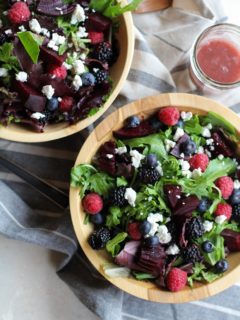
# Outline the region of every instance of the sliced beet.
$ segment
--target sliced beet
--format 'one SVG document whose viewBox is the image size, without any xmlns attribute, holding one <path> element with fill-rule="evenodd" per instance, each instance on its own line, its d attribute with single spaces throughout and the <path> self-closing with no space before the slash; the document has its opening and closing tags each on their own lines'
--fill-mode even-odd
<svg viewBox="0 0 240 320">
<path fill-rule="evenodd" d="M 168 200 L 169 204 L 172 207 L 170 208 L 175 208 L 176 205 L 182 193 L 182 189 L 181 186 L 174 185 L 168 184 L 169 185 L 164 185 L 164 192 Z"/>
<path fill-rule="evenodd" d="M 92 31 L 102 32 L 107 31 L 110 27 L 112 23 L 111 19 L 108 18 L 104 16 L 100 13 L 93 13 L 95 14 L 90 14 L 88 17 L 87 26 L 87 30 Z"/>
<path fill-rule="evenodd" d="M 97 68 L 101 67 L 103 69 L 108 70 L 109 68 L 109 66 L 107 62 L 103 62 L 99 60 L 92 58 L 87 58 L 85 61 L 86 65 L 93 67 L 91 68 L 95 67 Z"/>
<path fill-rule="evenodd" d="M 31 72 L 29 74 L 28 82 L 30 86 L 36 89 L 41 91 L 41 81 L 39 81 L 40 78 L 43 74 L 43 66 L 41 62 L 40 63 L 34 64 L 31 69 Z"/>
<path fill-rule="evenodd" d="M 44 14 L 48 16 L 60 16 L 69 14 L 73 12 L 75 8 L 75 5 L 70 5 L 64 4 L 64 1 L 60 0 L 39 0 L 37 8 L 37 12 Z"/>
<path fill-rule="evenodd" d="M 66 54 L 60 55 L 58 55 L 58 53 L 52 50 L 45 47 L 46 46 L 41 46 L 40 54 L 40 58 L 44 61 L 48 62 L 48 64 L 53 65 L 61 66 L 66 59 L 67 55 Z"/>
<path fill-rule="evenodd" d="M 191 217 L 192 213 L 198 206 L 200 201 L 199 200 L 195 195 L 191 195 L 191 196 L 179 199 L 175 207 L 172 212 L 174 216 L 182 216 L 186 218 Z"/>
<path fill-rule="evenodd" d="M 45 108 L 47 99 L 44 96 L 40 95 L 36 95 L 30 94 L 26 101 L 24 107 L 32 111 L 33 112 L 43 112 Z"/>
<path fill-rule="evenodd" d="M 13 84 L 14 89 L 18 92 L 20 97 L 24 100 L 27 100 L 30 95 L 34 95 L 39 96 L 39 92 L 30 86 L 29 84 L 18 81 L 15 80 Z"/>
<path fill-rule="evenodd" d="M 108 141 L 106 142 L 99 148 L 98 153 L 100 156 L 106 157 L 107 154 L 115 154 L 115 150 L 117 147 L 115 141 Z"/>
<path fill-rule="evenodd" d="M 144 120 L 146 121 L 142 121 L 140 125 L 138 127 L 132 128 L 123 128 L 113 132 L 113 135 L 117 138 L 124 139 L 128 139 L 133 138 L 146 136 L 151 134 L 154 133 L 154 129 L 151 126 L 148 120 Z"/>
<path fill-rule="evenodd" d="M 181 158 L 180 154 L 183 153 L 182 148 L 183 148 L 183 144 L 188 140 L 191 138 L 186 134 L 184 134 L 177 142 L 175 146 L 171 151 L 170 154 L 176 157 L 177 158 Z M 189 159 L 189 157 L 185 156 L 184 159 Z"/>
<path fill-rule="evenodd" d="M 41 87 L 42 87 L 46 85 L 50 85 L 54 88 L 55 92 L 54 95 L 59 96 L 57 97 L 68 96 L 73 96 L 74 94 L 74 92 L 68 85 L 65 81 L 57 78 L 52 78 L 49 74 L 45 74 L 40 77 L 39 82 L 41 83 Z"/>
<path fill-rule="evenodd" d="M 240 233 L 235 231 L 229 230 L 231 229 L 224 229 L 221 234 L 224 238 L 225 243 L 230 252 L 240 251 Z"/>
<path fill-rule="evenodd" d="M 17 58 L 22 69 L 29 73 L 31 72 L 34 65 L 31 59 L 27 53 L 25 49 L 22 44 L 18 38 L 17 37 L 14 41 L 14 48 L 13 52 L 14 54 Z"/>
<path fill-rule="evenodd" d="M 131 164 L 121 163 L 116 163 L 116 176 L 122 176 L 126 178 L 129 178 L 133 176 L 133 174 L 134 170 Z"/>
<path fill-rule="evenodd" d="M 226 157 L 232 157 L 234 154 L 234 147 L 232 144 L 223 133 L 220 129 L 212 133 L 212 138 L 214 141 L 214 152 L 215 156 L 216 156 L 220 154 L 224 155 Z"/>
</svg>

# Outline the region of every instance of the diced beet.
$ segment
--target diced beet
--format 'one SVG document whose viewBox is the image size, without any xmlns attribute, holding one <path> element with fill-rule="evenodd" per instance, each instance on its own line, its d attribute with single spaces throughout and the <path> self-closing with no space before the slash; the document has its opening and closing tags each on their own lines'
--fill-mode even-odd
<svg viewBox="0 0 240 320">
<path fill-rule="evenodd" d="M 127 242 L 121 252 L 115 257 L 115 261 L 118 265 L 127 267 L 131 269 L 135 269 L 135 258 L 140 245 L 140 241 L 129 241 L 131 242 Z"/>
<path fill-rule="evenodd" d="M 180 154 L 183 153 L 182 148 L 183 144 L 188 140 L 191 138 L 186 134 L 184 134 L 177 142 L 174 148 L 171 150 L 170 154 L 176 157 L 177 158 L 181 158 Z M 185 157 L 183 158 L 187 160 L 190 157 L 185 156 Z"/>
<path fill-rule="evenodd" d="M 45 108 L 46 102 L 47 101 L 46 97 L 45 97 L 41 95 L 34 95 L 30 94 L 24 105 L 25 107 L 33 112 L 43 112 Z"/>
<path fill-rule="evenodd" d="M 113 132 L 113 135 L 117 138 L 124 139 L 128 139 L 133 138 L 146 136 L 151 134 L 154 133 L 154 130 L 150 124 L 147 120 L 143 121 L 142 121 L 138 127 L 132 128 L 123 128 Z"/>
<path fill-rule="evenodd" d="M 87 58 L 85 61 L 86 65 L 93 67 L 91 68 L 95 67 L 97 68 L 101 67 L 103 69 L 108 70 L 109 68 L 109 66 L 107 62 L 103 62 L 99 60 L 91 58 Z"/>
<path fill-rule="evenodd" d="M 215 156 L 219 155 L 220 154 L 224 155 L 226 157 L 232 157 L 234 154 L 233 145 L 231 145 L 231 141 L 228 141 L 227 139 L 221 131 L 222 130 L 219 130 L 212 133 L 212 138 L 214 141 L 214 152 Z"/>
<path fill-rule="evenodd" d="M 240 251 L 240 233 L 235 231 L 229 230 L 231 229 L 224 229 L 221 234 L 224 238 L 225 243 L 230 252 Z"/>
<path fill-rule="evenodd" d="M 39 96 L 39 94 L 37 90 L 36 90 L 26 83 L 25 83 L 18 81 L 15 80 L 13 84 L 14 89 L 18 92 L 20 97 L 24 100 L 29 99 L 27 98 L 31 95 L 34 95 Z"/>
<path fill-rule="evenodd" d="M 14 54 L 17 58 L 22 69 L 29 73 L 31 72 L 34 65 L 31 59 L 27 53 L 25 49 L 22 44 L 18 38 L 17 37 L 14 41 L 14 48 L 13 52 Z"/>
<path fill-rule="evenodd" d="M 21 119 L 21 125 L 27 125 L 33 128 L 33 130 L 39 133 L 41 133 L 45 130 L 43 130 L 44 126 L 42 123 L 40 123 L 37 121 L 33 119 Z"/>
<path fill-rule="evenodd" d="M 101 157 L 96 160 L 95 163 L 98 169 L 107 173 L 111 175 L 111 176 L 115 176 L 116 174 L 116 166 L 115 161 L 112 161 L 106 157 L 105 158 Z"/>
<path fill-rule="evenodd" d="M 46 85 L 50 85 L 54 88 L 55 92 L 54 95 L 58 96 L 59 97 L 68 96 L 72 96 L 74 95 L 74 91 L 70 88 L 64 80 L 57 78 L 52 78 L 49 74 L 45 74 L 40 77 L 39 82 L 41 83 L 41 87 L 42 87 Z"/>
<path fill-rule="evenodd" d="M 175 208 L 176 205 L 182 192 L 181 186 L 174 185 L 168 184 L 170 185 L 164 185 L 164 192 L 166 196 L 171 207 L 171 208 Z"/>
<path fill-rule="evenodd" d="M 186 272 L 187 272 L 188 275 L 193 274 L 193 263 L 189 263 L 184 265 L 183 265 L 179 267 L 180 269 Z"/>
<path fill-rule="evenodd" d="M 64 4 L 64 1 L 60 0 L 40 0 L 38 3 L 37 10 L 39 13 L 44 14 L 48 16 L 60 16 L 69 14 L 73 12 L 75 8 L 75 5 L 70 5 Z"/>
<path fill-rule="evenodd" d="M 41 86 L 41 81 L 39 81 L 40 78 L 43 74 L 43 67 L 42 63 L 36 63 L 38 64 L 34 64 L 32 68 L 30 73 L 29 74 L 28 82 L 30 85 L 32 87 L 41 91 L 42 85 Z"/>
<path fill-rule="evenodd" d="M 131 164 L 121 163 L 116 163 L 116 176 L 122 176 L 126 178 L 129 178 L 133 176 L 133 174 L 134 170 Z"/>
<path fill-rule="evenodd" d="M 96 13 L 96 11 L 94 14 L 90 14 L 88 17 L 87 26 L 87 30 L 92 31 L 103 32 L 109 29 L 112 23 L 111 19 L 108 18 L 104 16 L 100 13 Z"/>
<path fill-rule="evenodd" d="M 183 216 L 186 218 L 191 217 L 192 213 L 198 206 L 200 201 L 199 200 L 195 195 L 191 195 L 191 196 L 184 198 L 179 199 L 175 207 L 172 212 L 174 216 Z"/>
<path fill-rule="evenodd" d="M 40 57 L 41 59 L 51 65 L 54 65 L 61 66 L 66 59 L 67 55 L 66 54 L 60 55 L 58 55 L 58 53 L 52 50 L 45 47 L 46 46 L 41 46 Z"/>
<path fill-rule="evenodd" d="M 117 147 L 115 141 L 108 141 L 106 142 L 99 148 L 98 153 L 101 157 L 102 156 L 106 157 L 107 154 L 115 154 L 115 150 Z"/>
</svg>

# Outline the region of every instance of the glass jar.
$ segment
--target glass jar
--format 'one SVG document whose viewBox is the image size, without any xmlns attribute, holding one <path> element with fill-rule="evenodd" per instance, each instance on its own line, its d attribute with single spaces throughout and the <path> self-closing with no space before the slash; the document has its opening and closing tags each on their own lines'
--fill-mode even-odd
<svg viewBox="0 0 240 320">
<path fill-rule="evenodd" d="M 236 88 L 240 86 L 240 27 L 236 25 L 225 23 L 217 24 L 207 28 L 197 38 L 191 50 L 190 57 L 190 74 L 193 81 L 201 90 L 209 92 Z"/>
</svg>

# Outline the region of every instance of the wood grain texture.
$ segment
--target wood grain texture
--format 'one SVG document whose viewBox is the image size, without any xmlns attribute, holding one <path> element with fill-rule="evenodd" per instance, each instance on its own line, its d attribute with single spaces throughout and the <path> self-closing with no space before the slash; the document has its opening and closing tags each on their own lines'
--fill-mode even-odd
<svg viewBox="0 0 240 320">
<path fill-rule="evenodd" d="M 141 4 L 140 4 L 135 12 L 136 13 L 140 13 L 138 14 L 144 13 L 158 11 L 164 9 L 165 9 L 171 6 L 172 2 L 172 0 L 143 0 Z"/>
<path fill-rule="evenodd" d="M 222 291 L 232 285 L 240 279 L 240 253 L 231 254 L 228 258 L 230 265 L 229 271 L 223 277 L 210 284 L 195 284 L 194 289 L 190 289 L 187 285 L 181 292 L 173 293 L 160 289 L 150 282 L 144 282 L 133 279 L 119 278 L 107 278 L 104 274 L 101 266 L 105 263 L 111 260 L 104 250 L 99 251 L 95 251 L 87 244 L 87 239 L 92 230 L 91 224 L 83 225 L 84 215 L 81 206 L 79 195 L 79 190 L 76 188 L 70 188 L 70 206 L 73 225 L 79 242 L 83 250 L 90 261 L 100 273 L 108 279 L 113 284 L 119 288 L 135 296 L 146 300 L 165 303 L 181 303 L 206 298 Z M 214 101 L 203 97 L 182 93 L 173 93 L 171 94 L 163 94 L 158 96 L 150 97 L 137 101 L 127 105 L 113 113 L 104 120 L 88 138 L 82 148 L 77 158 L 75 165 L 82 163 L 90 163 L 93 156 L 101 145 L 106 141 L 112 138 L 112 131 L 122 127 L 124 119 L 135 114 L 146 117 L 158 110 L 161 107 L 169 105 L 177 106 L 180 110 L 191 111 L 198 114 L 205 114 L 210 110 L 215 112 L 226 118 L 240 131 L 240 123 L 239 118 L 233 111 Z"/>
<path fill-rule="evenodd" d="M 43 142 L 62 138 L 73 134 L 84 129 L 94 122 L 103 115 L 106 110 L 110 107 L 122 88 L 129 72 L 134 52 L 134 28 L 131 13 L 127 12 L 120 19 L 120 27 L 118 35 L 118 38 L 121 50 L 120 51 L 120 55 L 116 64 L 111 68 L 110 73 L 113 80 L 113 90 L 109 98 L 102 108 L 96 114 L 81 121 L 73 125 L 69 126 L 68 123 L 53 124 L 46 127 L 44 133 L 38 133 L 31 131 L 31 129 L 23 126 L 11 124 L 7 127 L 0 127 L 0 138 L 19 142 L 30 143 Z"/>
</svg>

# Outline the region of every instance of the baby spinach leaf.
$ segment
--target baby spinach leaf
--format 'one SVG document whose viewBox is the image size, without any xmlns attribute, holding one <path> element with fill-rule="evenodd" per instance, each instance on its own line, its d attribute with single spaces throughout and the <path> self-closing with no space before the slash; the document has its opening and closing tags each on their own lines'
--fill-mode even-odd
<svg viewBox="0 0 240 320">
<path fill-rule="evenodd" d="M 193 268 L 193 273 L 192 275 L 188 277 L 188 283 L 190 287 L 193 287 L 193 281 L 207 282 L 210 283 L 214 281 L 222 276 L 222 274 L 217 274 L 215 273 L 211 270 L 207 270 L 206 266 L 204 264 L 200 263 L 195 263 L 194 267 Z"/>
<path fill-rule="evenodd" d="M 218 127 L 223 128 L 227 132 L 230 134 L 236 135 L 236 130 L 234 126 L 228 121 L 224 118 L 218 114 L 214 112 L 210 111 L 206 116 L 202 116 L 201 119 L 201 124 L 205 126 L 206 125 L 210 123 L 214 126 L 212 127 Z"/>
<path fill-rule="evenodd" d="M 109 209 L 109 213 L 106 218 L 106 226 L 110 229 L 120 224 L 120 218 L 122 217 L 123 213 L 119 207 L 115 206 L 111 206 Z"/>
<path fill-rule="evenodd" d="M 192 118 L 184 123 L 184 129 L 188 134 L 192 134 L 199 135 L 202 133 L 202 126 L 200 124 L 198 115 L 194 115 Z"/>
<path fill-rule="evenodd" d="M 120 232 L 122 233 L 119 233 L 112 239 L 107 242 L 106 246 L 106 250 L 114 257 L 118 254 L 121 249 L 120 243 L 124 241 L 127 238 L 128 234 L 124 232 Z"/>
<path fill-rule="evenodd" d="M 21 32 L 18 32 L 17 35 L 22 44 L 29 56 L 35 65 L 38 61 L 38 59 L 40 51 L 40 45 L 43 43 L 44 37 L 38 36 L 29 31 L 25 31 Z"/>
<path fill-rule="evenodd" d="M 13 70 L 17 72 L 20 70 L 20 66 L 18 61 L 16 57 L 13 54 L 13 44 L 7 42 L 0 46 L 0 61 L 2 64 L 1 66 L 5 68 L 10 71 L 11 70 Z"/>
<path fill-rule="evenodd" d="M 117 182 L 116 180 L 117 187 L 126 186 L 128 185 L 128 182 L 125 177 L 117 177 Z"/>
</svg>

